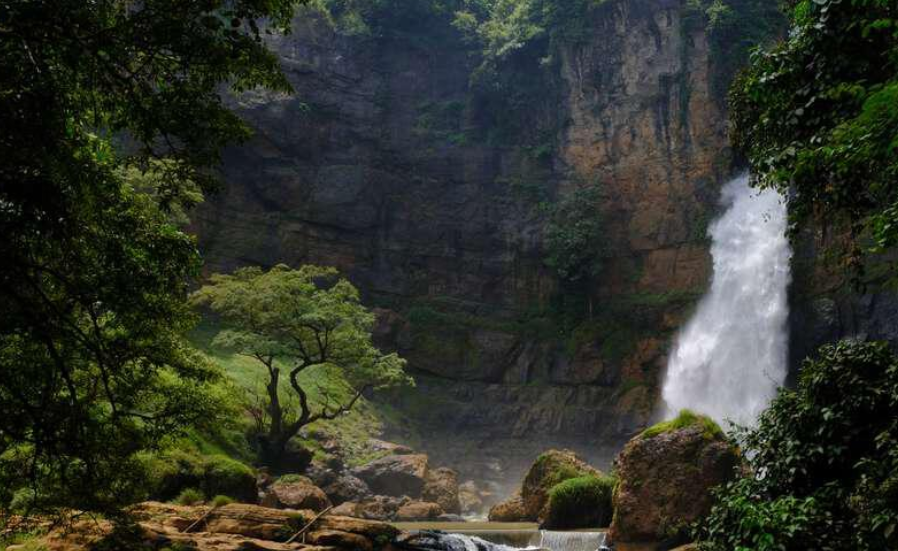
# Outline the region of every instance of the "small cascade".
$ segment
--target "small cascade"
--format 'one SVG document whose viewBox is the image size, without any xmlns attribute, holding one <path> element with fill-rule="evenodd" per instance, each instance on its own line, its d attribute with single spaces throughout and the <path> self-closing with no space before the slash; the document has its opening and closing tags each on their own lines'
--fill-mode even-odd
<svg viewBox="0 0 898 551">
<path fill-rule="evenodd" d="M 605 532 L 572 532 L 540 530 L 515 530 L 477 531 L 477 535 L 472 534 L 448 533 L 435 530 L 421 530 L 414 533 L 406 543 L 414 548 L 429 551 L 599 551 L 605 549 L 606 536 Z"/>
<path fill-rule="evenodd" d="M 596 551 L 605 545 L 606 537 L 606 532 L 568 532 L 541 530 L 539 548 L 554 551 Z"/>
</svg>

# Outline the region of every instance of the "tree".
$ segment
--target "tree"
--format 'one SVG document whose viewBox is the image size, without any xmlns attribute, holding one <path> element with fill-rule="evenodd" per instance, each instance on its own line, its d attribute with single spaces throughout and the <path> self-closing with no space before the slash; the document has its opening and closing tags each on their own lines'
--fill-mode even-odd
<svg viewBox="0 0 898 551">
<path fill-rule="evenodd" d="M 741 436 L 741 448 L 751 474 L 730 484 L 718 492 L 719 503 L 713 510 L 702 532 L 705 550 L 726 551 L 737 549 L 792 551 L 839 549 L 877 550 L 894 549 L 898 543 L 898 418 L 898 360 L 883 343 L 842 342 L 822 347 L 817 358 L 806 360 L 797 389 L 783 390 L 761 417 L 757 426 Z"/>
<path fill-rule="evenodd" d="M 286 29 L 295 0 L 126 1 L 14 0 L 0 3 L 0 259 L 0 466 L 0 513 L 15 507 L 41 513 L 63 507 L 112 514 L 141 495 L 142 481 L 137 455 L 191 425 L 214 417 L 216 405 L 207 392 L 217 372 L 184 342 L 182 335 L 195 319 L 185 299 L 201 263 L 193 239 L 181 230 L 171 213 L 191 207 L 214 182 L 212 171 L 222 145 L 249 135 L 242 123 L 222 105 L 220 85 L 224 82 L 239 90 L 260 86 L 289 90 L 274 56 L 265 47 L 256 20 L 265 18 L 270 31 Z"/>
<path fill-rule="evenodd" d="M 778 188 L 787 198 L 794 230 L 812 218 L 832 225 L 845 236 L 846 246 L 841 256 L 849 265 L 859 270 L 866 254 L 894 247 L 898 241 L 898 5 L 892 0 L 791 0 L 791 27 L 788 38 L 774 48 L 754 54 L 749 69 L 738 78 L 731 91 L 734 144 L 747 155 L 757 186 Z"/>
<path fill-rule="evenodd" d="M 296 271 L 280 264 L 265 273 L 259 268 L 243 268 L 230 275 L 213 275 L 209 283 L 193 295 L 194 304 L 208 306 L 231 327 L 218 333 L 213 344 L 227 347 L 257 360 L 268 375 L 266 432 L 260 440 L 262 461 L 275 468 L 279 467 L 289 442 L 303 427 L 320 420 L 332 420 L 351 410 L 364 392 L 410 384 L 412 380 L 404 372 L 405 361 L 395 353 L 383 354 L 372 343 L 373 315 L 360 304 L 358 291 L 345 279 L 338 278 L 336 269 L 305 265 Z M 319 387 L 321 403 L 313 404 L 304 377 L 328 378 L 330 383 Z M 282 377 L 298 403 L 298 412 L 283 407 Z M 340 397 L 341 392 L 332 388 L 334 384 L 338 387 L 348 385 L 349 397 Z"/>
</svg>

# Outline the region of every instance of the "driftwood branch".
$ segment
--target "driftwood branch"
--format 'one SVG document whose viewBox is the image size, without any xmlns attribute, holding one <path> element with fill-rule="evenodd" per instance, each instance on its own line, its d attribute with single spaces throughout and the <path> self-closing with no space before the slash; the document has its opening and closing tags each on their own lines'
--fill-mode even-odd
<svg viewBox="0 0 898 551">
<path fill-rule="evenodd" d="M 334 506 L 329 506 L 317 515 L 307 524 L 300 530 L 288 539 L 285 543 L 289 544 L 295 541 L 298 537 L 302 535 L 320 518 L 330 511 Z"/>
</svg>

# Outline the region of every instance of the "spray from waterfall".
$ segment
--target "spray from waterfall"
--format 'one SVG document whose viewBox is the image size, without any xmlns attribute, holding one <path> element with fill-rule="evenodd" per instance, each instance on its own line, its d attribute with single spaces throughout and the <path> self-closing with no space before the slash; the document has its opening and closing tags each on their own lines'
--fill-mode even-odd
<svg viewBox="0 0 898 551">
<path fill-rule="evenodd" d="M 670 357 L 662 393 L 666 418 L 674 417 L 679 410 L 687 408 L 710 416 L 719 422 L 728 420 L 741 424 L 752 424 L 774 396 L 786 377 L 789 268 L 791 250 L 785 234 L 787 223 L 786 208 L 781 196 L 774 190 L 759 191 L 750 188 L 747 175 L 743 175 L 727 183 L 722 190 L 722 202 L 726 210 L 708 229 L 712 240 L 713 276 L 710 289 L 700 302 L 694 315 L 678 336 Z"/>
</svg>

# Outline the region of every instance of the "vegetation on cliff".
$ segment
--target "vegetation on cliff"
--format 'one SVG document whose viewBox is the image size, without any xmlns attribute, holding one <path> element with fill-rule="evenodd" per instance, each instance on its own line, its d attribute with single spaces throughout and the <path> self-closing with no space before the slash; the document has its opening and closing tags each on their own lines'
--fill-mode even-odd
<svg viewBox="0 0 898 551">
<path fill-rule="evenodd" d="M 757 186 L 779 188 L 788 199 L 790 215 L 795 229 L 814 219 L 823 220 L 845 238 L 840 255 L 846 266 L 860 270 L 864 256 L 894 247 L 898 242 L 898 160 L 895 141 L 898 134 L 898 6 L 888 0 L 804 0 L 791 2 L 791 27 L 788 38 L 776 47 L 756 54 L 749 69 L 738 79 L 731 92 L 735 145 L 747 154 Z"/>
<path fill-rule="evenodd" d="M 271 33 L 288 27 L 295 0 L 190 2 L 155 0 L 140 2 L 70 2 L 35 0 L 0 4 L 0 225 L 4 237 L 0 246 L 0 442 L 0 511 L 7 511 L 14 500 L 21 509 L 44 511 L 62 506 L 111 513 L 140 496 L 144 474 L 137 455 L 192 425 L 216 418 L 216 403 L 209 391 L 218 374 L 182 338 L 194 319 L 186 300 L 189 284 L 199 272 L 199 258 L 193 239 L 179 228 L 169 213 L 197 202 L 199 190 L 212 187 L 211 168 L 224 144 L 247 137 L 249 131 L 220 101 L 221 84 L 240 90 L 261 86 L 288 91 L 275 56 L 264 47 L 256 20 L 264 19 Z"/>
</svg>

